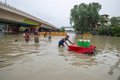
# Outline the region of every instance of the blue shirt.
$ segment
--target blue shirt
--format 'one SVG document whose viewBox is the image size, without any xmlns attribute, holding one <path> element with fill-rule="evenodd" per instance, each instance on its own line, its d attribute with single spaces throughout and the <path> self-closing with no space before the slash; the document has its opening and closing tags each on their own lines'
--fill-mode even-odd
<svg viewBox="0 0 120 80">
<path fill-rule="evenodd" d="M 67 40 L 69 39 L 64 38 L 60 40 L 59 43 L 59 44 L 63 45 L 62 44 Z"/>
</svg>

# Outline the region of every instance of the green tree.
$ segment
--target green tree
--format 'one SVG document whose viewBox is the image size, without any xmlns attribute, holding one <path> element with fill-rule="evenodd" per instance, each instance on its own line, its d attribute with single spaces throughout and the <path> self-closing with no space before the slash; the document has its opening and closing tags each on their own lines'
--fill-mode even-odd
<svg viewBox="0 0 120 80">
<path fill-rule="evenodd" d="M 71 10 L 71 12 L 70 17 L 71 15 L 70 19 L 70 23 L 76 31 L 81 31 L 82 33 L 85 32 L 93 31 L 96 26 L 96 25 L 98 22 L 100 18 L 99 15 L 99 10 L 101 9 L 101 5 L 98 3 L 92 3 L 88 4 L 82 3 L 79 5 L 75 5 Z"/>
<path fill-rule="evenodd" d="M 61 27 L 60 30 L 61 32 L 65 32 L 65 28 L 63 27 Z"/>
<path fill-rule="evenodd" d="M 114 36 L 119 36 L 120 38 L 120 17 L 113 17 L 110 19 L 111 25 L 111 31 L 113 35 Z"/>
<path fill-rule="evenodd" d="M 111 21 L 111 26 L 114 27 L 118 25 L 120 25 L 120 17 L 113 17 L 109 20 Z"/>
<path fill-rule="evenodd" d="M 88 12 L 89 10 L 88 16 L 89 14 L 89 25 L 91 31 L 92 29 L 92 32 L 95 28 L 100 19 L 99 10 L 100 12 L 101 6 L 99 3 L 90 3 L 89 5 L 89 9 Z"/>
</svg>

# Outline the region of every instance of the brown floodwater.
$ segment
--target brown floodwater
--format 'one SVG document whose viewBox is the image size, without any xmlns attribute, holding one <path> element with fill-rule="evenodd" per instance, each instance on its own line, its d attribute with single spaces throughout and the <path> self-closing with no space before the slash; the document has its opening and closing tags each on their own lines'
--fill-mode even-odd
<svg viewBox="0 0 120 80">
<path fill-rule="evenodd" d="M 24 42 L 24 39 L 22 35 L 6 35 L 0 34 L 0 80 L 120 80 L 120 38 L 118 37 L 97 36 L 93 36 L 89 39 L 91 39 L 91 43 L 97 47 L 96 49 L 97 53 L 96 55 L 92 55 L 78 54 L 67 50 L 67 47 L 63 48 L 58 48 L 58 41 L 63 37 L 52 37 L 52 40 L 48 40 L 48 38 L 40 37 L 40 42 L 38 43 L 34 43 L 33 36 L 31 36 L 31 41 L 28 43 Z M 76 42 L 76 40 L 80 38 L 80 35 L 76 35 L 72 32 L 70 35 L 70 40 L 74 42 Z M 18 39 L 17 43 L 13 40 Z"/>
</svg>

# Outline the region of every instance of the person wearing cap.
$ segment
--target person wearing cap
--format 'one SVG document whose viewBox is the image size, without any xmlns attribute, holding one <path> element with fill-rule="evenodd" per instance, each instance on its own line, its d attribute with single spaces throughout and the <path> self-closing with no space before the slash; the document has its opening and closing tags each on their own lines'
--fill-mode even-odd
<svg viewBox="0 0 120 80">
<path fill-rule="evenodd" d="M 73 44 L 69 39 L 69 35 L 67 35 L 67 36 L 59 41 L 58 46 L 58 47 L 62 47 L 60 46 L 64 47 L 64 43 L 68 46 L 67 42 L 65 41 L 69 41 L 72 45 Z"/>
</svg>

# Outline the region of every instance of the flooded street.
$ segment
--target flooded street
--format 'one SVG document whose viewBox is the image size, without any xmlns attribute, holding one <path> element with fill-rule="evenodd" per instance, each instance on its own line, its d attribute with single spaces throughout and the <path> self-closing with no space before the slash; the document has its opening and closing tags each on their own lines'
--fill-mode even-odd
<svg viewBox="0 0 120 80">
<path fill-rule="evenodd" d="M 94 55 L 76 54 L 76 53 L 68 51 L 67 49 L 69 49 L 67 47 L 63 48 L 58 48 L 58 41 L 63 37 L 57 37 L 59 36 L 53 37 L 52 36 L 52 40 L 48 40 L 48 38 L 46 38 L 40 37 L 40 42 L 38 43 L 34 43 L 33 36 L 29 43 L 24 42 L 23 36 L 21 35 L 4 35 L 0 34 L 0 80 L 120 80 L 120 38 L 118 37 L 95 36 L 94 35 L 91 39 L 92 42 L 91 43 L 97 47 L 97 53 L 98 54 Z M 70 34 L 70 40 L 76 42 L 76 41 L 79 37 L 77 34 L 77 36 L 74 34 Z M 13 40 L 18 39 L 17 43 Z"/>
</svg>

